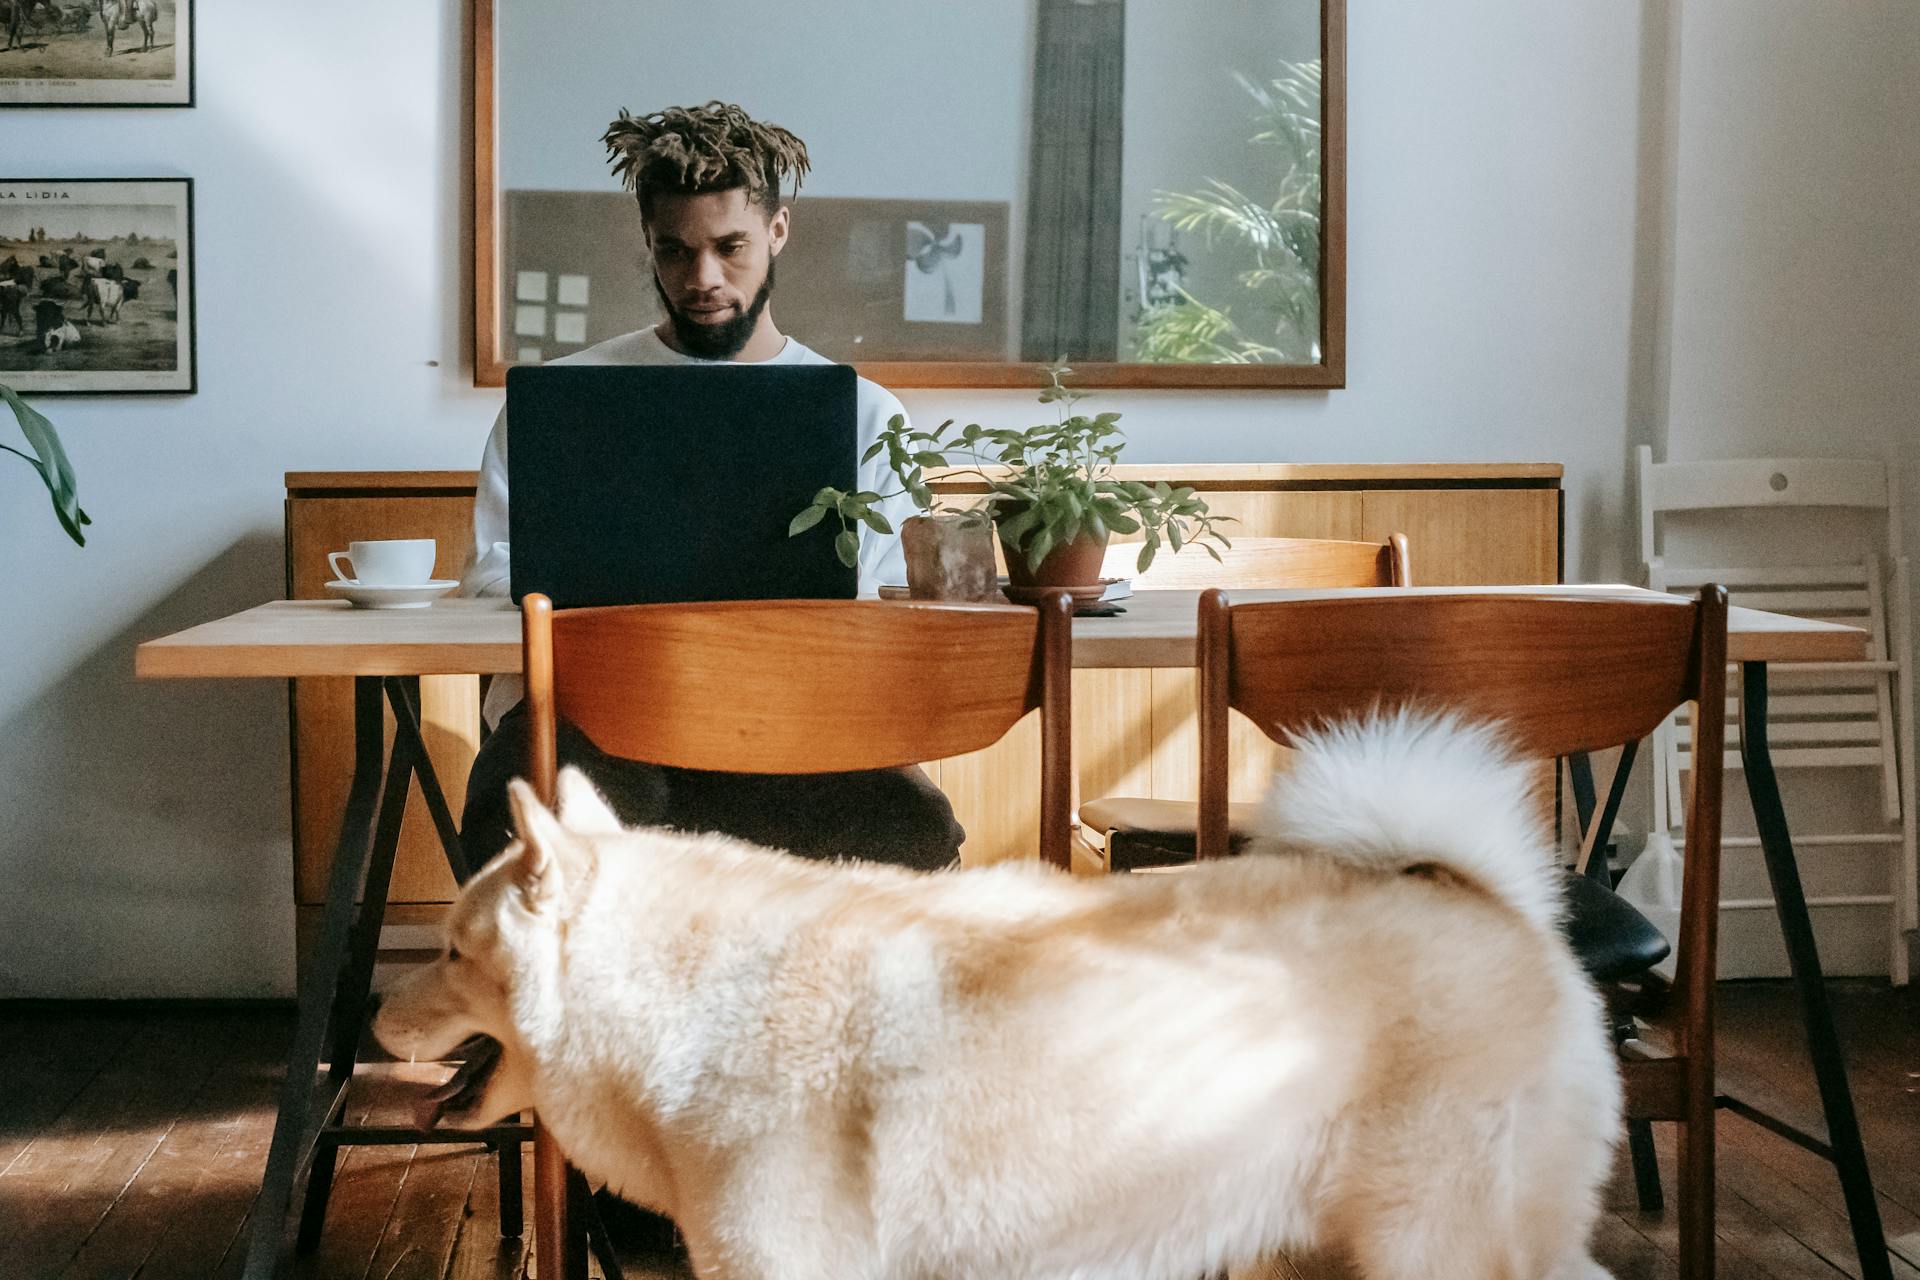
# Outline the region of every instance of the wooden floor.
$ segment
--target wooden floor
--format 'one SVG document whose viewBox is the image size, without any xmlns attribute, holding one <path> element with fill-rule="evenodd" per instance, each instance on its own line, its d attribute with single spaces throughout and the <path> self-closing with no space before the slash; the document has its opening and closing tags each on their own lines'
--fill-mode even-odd
<svg viewBox="0 0 1920 1280">
<path fill-rule="evenodd" d="M 246 1215 L 264 1164 L 279 1070 L 292 1033 L 291 1013 L 281 1008 L 233 1008 L 0 1005 L 0 1279 L 198 1280 L 239 1275 Z M 520 1277 L 527 1272 L 526 1248 L 497 1236 L 497 1182 L 491 1162 L 462 1148 L 356 1147 L 344 1153 L 322 1247 L 297 1273 L 304 1276 L 428 1280 Z M 1836 1180 L 1821 1160 L 1724 1113 L 1719 1143 L 1721 1276 L 1785 1279 L 1858 1275 Z M 1834 985 L 1897 1278 L 1920 1280 L 1920 995 L 1864 984 Z M 1729 984 L 1724 990 L 1721 1049 L 1728 1072 L 1793 1116 L 1811 1117 L 1815 1097 L 1798 1040 L 1789 989 L 1779 984 Z M 1614 1182 L 1595 1252 L 1621 1280 L 1675 1275 L 1673 1218 L 1640 1214 L 1624 1175 Z M 644 1280 L 686 1275 L 668 1260 L 636 1257 L 628 1273 Z M 1666 1175 L 1671 1173 L 1670 1136 L 1661 1134 Z"/>
</svg>

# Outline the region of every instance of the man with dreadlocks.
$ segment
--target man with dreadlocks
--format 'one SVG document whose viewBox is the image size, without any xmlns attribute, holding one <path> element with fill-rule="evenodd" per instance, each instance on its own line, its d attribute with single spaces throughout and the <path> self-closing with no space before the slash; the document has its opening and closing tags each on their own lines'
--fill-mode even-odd
<svg viewBox="0 0 1920 1280">
<path fill-rule="evenodd" d="M 672 108 L 636 119 L 623 111 L 603 135 L 614 171 L 637 196 L 664 320 L 556 361 L 563 364 L 831 363 L 777 329 L 770 306 L 777 257 L 788 239 L 790 215 L 780 193 L 789 178 L 796 190 L 810 163 L 802 140 L 778 126 L 753 121 L 738 107 L 713 101 L 702 108 Z M 561 726 L 560 762 L 579 764 L 628 823 L 719 831 L 811 858 L 863 857 L 927 869 L 952 864 L 963 836 L 946 798 L 918 768 L 807 776 L 734 775 L 661 768 L 606 756 L 581 735 Z M 518 678 L 498 678 L 489 689 L 485 719 L 496 728 L 479 751 L 469 782 L 461 837 L 471 865 L 480 866 L 509 843 L 506 783 L 524 770 L 527 734 Z M 475 554 L 461 584 L 464 595 L 506 595 L 509 591 L 507 428 L 503 409 L 485 448 L 475 509 Z M 858 577 L 863 592 L 904 576 L 898 539 L 862 530 Z M 858 384 L 858 449 L 863 453 L 902 406 L 890 392 L 862 378 Z M 883 459 L 860 463 L 860 488 L 884 491 Z M 885 512 L 895 527 L 912 511 L 899 498 Z"/>
</svg>

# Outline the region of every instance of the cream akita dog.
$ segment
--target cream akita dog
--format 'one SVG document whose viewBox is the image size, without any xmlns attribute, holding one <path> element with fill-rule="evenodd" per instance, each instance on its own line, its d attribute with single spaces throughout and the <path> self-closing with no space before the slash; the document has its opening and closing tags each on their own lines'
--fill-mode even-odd
<svg viewBox="0 0 1920 1280">
<path fill-rule="evenodd" d="M 1334 1250 L 1373 1280 L 1510 1280 L 1601 1275 L 1586 1247 L 1619 1124 L 1620 1087 L 1599 1003 L 1561 937 L 1551 851 L 1530 794 L 1533 776 L 1485 727 L 1401 713 L 1312 735 L 1272 791 L 1264 849 L 1176 874 L 1076 879 L 1029 863 L 930 875 L 871 865 L 813 863 L 716 837 L 622 829 L 582 775 L 564 773 L 557 818 L 516 782 L 516 843 L 469 883 L 450 915 L 448 950 L 385 999 L 374 1028 L 390 1052 L 432 1059 L 481 1034 L 501 1046 L 462 1112 L 476 1126 L 532 1106 L 585 1174 L 679 1222 L 699 1276 L 716 1280 L 1190 1280 L 1287 1249 Z"/>
</svg>

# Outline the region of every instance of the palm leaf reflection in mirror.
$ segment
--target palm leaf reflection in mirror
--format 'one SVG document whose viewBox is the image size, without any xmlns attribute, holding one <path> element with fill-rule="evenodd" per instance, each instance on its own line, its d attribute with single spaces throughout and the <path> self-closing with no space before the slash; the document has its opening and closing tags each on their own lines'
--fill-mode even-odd
<svg viewBox="0 0 1920 1280">
<path fill-rule="evenodd" d="M 1199 234 L 1206 254 L 1221 254 L 1245 265 L 1232 276 L 1240 288 L 1227 297 L 1199 298 L 1181 282 L 1188 263 L 1176 240 L 1156 248 L 1149 234 L 1137 252 L 1142 278 L 1131 338 L 1133 360 L 1162 363 L 1314 363 L 1320 359 L 1321 159 L 1321 63 L 1317 60 L 1281 64 L 1281 74 L 1263 85 L 1236 71 L 1234 79 L 1256 104 L 1250 146 L 1273 157 L 1276 193 L 1267 201 L 1218 178 L 1207 178 L 1201 190 L 1190 192 L 1155 191 L 1154 215 L 1177 233 Z"/>
</svg>

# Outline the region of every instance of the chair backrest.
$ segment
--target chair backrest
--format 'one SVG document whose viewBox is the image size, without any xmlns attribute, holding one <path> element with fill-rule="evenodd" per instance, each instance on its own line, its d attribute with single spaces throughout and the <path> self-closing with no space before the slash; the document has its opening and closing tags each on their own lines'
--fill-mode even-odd
<svg viewBox="0 0 1920 1280">
<path fill-rule="evenodd" d="M 1649 447 L 1637 449 L 1642 548 L 1649 586 L 1659 590 L 1691 590 L 1711 582 L 1728 588 L 1730 604 L 1858 627 L 1869 632 L 1868 660 L 1852 664 L 1775 664 L 1769 715 L 1776 768 L 1870 768 L 1879 772 L 1883 818 L 1898 820 L 1903 797 L 1891 674 L 1898 664 L 1897 607 L 1882 561 L 1889 551 L 1897 573 L 1902 552 L 1897 464 L 1871 459 L 1759 459 L 1655 464 Z M 1653 827 L 1664 830 L 1681 807 L 1681 775 L 1692 768 L 1693 733 L 1684 710 L 1655 736 Z M 1668 513 L 1724 512 L 1727 521 L 1775 520 L 1772 525 L 1691 523 L 1678 543 L 1661 515 Z M 1835 519 L 1831 510 L 1813 521 L 1751 516 L 1755 510 L 1835 507 L 1865 514 L 1859 523 Z"/>
<path fill-rule="evenodd" d="M 1893 821 L 1900 817 L 1901 790 L 1890 672 L 1895 668 L 1884 580 L 1878 558 L 1870 556 L 1848 564 L 1700 570 L 1654 564 L 1650 586 L 1671 591 L 1698 589 L 1709 576 L 1728 589 L 1730 604 L 1857 627 L 1868 632 L 1867 661 L 1857 663 L 1772 664 L 1768 715 L 1772 762 L 1779 769 L 1868 767 L 1879 772 L 1883 819 Z M 1655 757 L 1653 830 L 1665 830 L 1681 810 L 1681 776 L 1692 768 L 1692 728 L 1684 708 L 1663 730 Z M 1738 718 L 1732 697 L 1726 714 L 1730 720 Z"/>
<path fill-rule="evenodd" d="M 721 602 L 554 610 L 546 596 L 530 595 L 523 601 L 524 654 L 535 786 L 549 801 L 554 793 L 557 720 L 567 720 L 608 753 L 664 766 L 743 773 L 827 773 L 914 764 L 978 750 L 995 742 L 1031 709 L 1042 716 L 1042 857 L 1067 866 L 1070 812 L 1068 755 L 1071 677 L 1071 601 L 1061 592 L 1040 607 L 831 600 Z"/>
<path fill-rule="evenodd" d="M 1643 560 L 1653 561 L 1663 555 L 1657 518 L 1660 513 L 1745 508 L 1838 507 L 1887 512 L 1890 544 L 1899 549 L 1897 482 L 1892 463 L 1871 459 L 1747 459 L 1654 463 L 1649 446 L 1636 449 Z"/>
<path fill-rule="evenodd" d="M 1233 604 L 1224 591 L 1207 590 L 1199 603 L 1200 797 L 1197 852 L 1201 858 L 1224 856 L 1228 850 L 1228 710 L 1237 708 L 1268 736 L 1281 737 L 1331 719 L 1404 704 L 1448 709 L 1503 723 L 1524 755 L 1548 758 L 1636 741 L 1650 733 L 1680 704 L 1694 703 L 1693 731 L 1700 748 L 1687 845 L 1686 891 L 1717 897 L 1727 611 L 1725 590 L 1709 586 L 1696 601 L 1555 596 L 1549 587 L 1538 594 L 1381 595 L 1372 597 Z M 1682 981 L 1712 980 L 1714 911 L 1682 930 L 1679 948 Z"/>
<path fill-rule="evenodd" d="M 1393 534 L 1384 542 L 1268 537 L 1232 537 L 1230 547 L 1217 549 L 1218 561 L 1202 547 L 1189 547 L 1176 556 L 1161 550 L 1143 574 L 1137 570 L 1140 542 L 1116 543 L 1108 547 L 1102 569 L 1106 576 L 1131 578 L 1136 590 L 1202 589 L 1212 587 L 1247 589 L 1388 586 L 1412 586 L 1408 543 L 1403 534 Z"/>
</svg>

